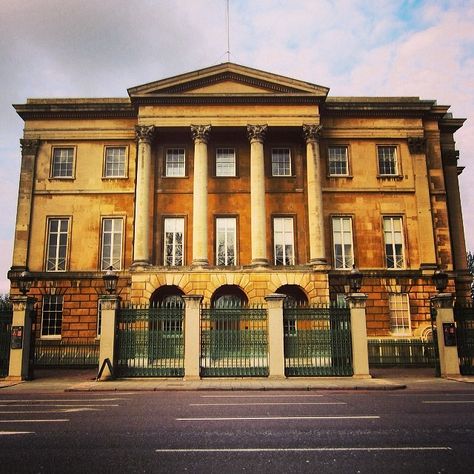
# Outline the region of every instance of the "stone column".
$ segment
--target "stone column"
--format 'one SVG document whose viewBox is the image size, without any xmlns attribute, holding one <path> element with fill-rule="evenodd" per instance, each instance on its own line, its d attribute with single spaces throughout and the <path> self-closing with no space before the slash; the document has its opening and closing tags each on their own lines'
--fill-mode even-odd
<svg viewBox="0 0 474 474">
<path fill-rule="evenodd" d="M 196 266 L 204 266 L 209 264 L 208 255 L 208 227 L 207 223 L 208 219 L 207 211 L 208 207 L 207 201 L 208 197 L 208 162 L 207 145 L 211 128 L 211 125 L 191 125 L 191 130 L 194 142 L 194 176 L 193 199 L 193 259 L 192 264 Z"/>
<path fill-rule="evenodd" d="M 454 323 L 454 314 L 453 307 L 454 299 L 451 293 L 439 293 L 431 298 L 432 307 L 435 313 L 435 323 L 436 325 L 441 377 L 458 376 L 460 375 L 458 351 L 456 346 L 446 346 L 444 342 L 443 327 L 443 323 Z"/>
<path fill-rule="evenodd" d="M 285 378 L 285 366 L 284 343 L 284 332 L 283 309 L 283 305 L 286 295 L 274 293 L 264 297 L 267 303 L 268 333 L 269 359 L 269 378 Z"/>
<path fill-rule="evenodd" d="M 100 297 L 99 302 L 101 310 L 101 328 L 100 341 L 99 364 L 99 371 L 106 360 L 110 361 L 110 366 L 106 362 L 99 380 L 106 380 L 114 378 L 115 356 L 115 343 L 116 321 L 116 315 L 119 308 L 120 301 L 120 297 L 115 295 L 104 295 Z M 109 367 L 112 366 L 112 372 Z"/>
<path fill-rule="evenodd" d="M 29 376 L 29 362 L 32 322 L 31 317 L 34 313 L 33 306 L 37 299 L 27 296 L 18 296 L 10 298 L 13 304 L 12 333 L 12 337 L 10 349 L 10 354 L 8 380 L 26 380 Z"/>
<path fill-rule="evenodd" d="M 20 272 L 26 270 L 28 265 L 28 248 L 31 216 L 34 182 L 35 163 L 40 141 L 36 139 L 21 139 L 20 142 L 22 151 L 22 155 L 17 209 L 14 247 L 13 252 L 12 271 L 16 271 Z"/>
<path fill-rule="evenodd" d="M 184 361 L 184 368 L 185 380 L 200 380 L 200 356 L 201 346 L 200 313 L 201 303 L 203 298 L 202 295 L 185 295 L 183 298 L 185 302 L 184 329 L 184 346 L 185 350 Z"/>
<path fill-rule="evenodd" d="M 366 307 L 367 295 L 362 293 L 352 293 L 346 296 L 350 308 L 351 326 L 352 352 L 353 366 L 353 378 L 371 378 L 369 371 L 368 346 L 366 320 Z"/>
<path fill-rule="evenodd" d="M 306 142 L 307 180 L 308 208 L 308 219 L 310 258 L 309 263 L 313 265 L 326 264 L 324 229 L 323 202 L 321 179 L 321 171 L 319 145 L 319 139 L 322 129 L 322 125 L 310 124 L 303 124 L 303 132 Z"/>
<path fill-rule="evenodd" d="M 138 154 L 137 165 L 135 219 L 134 228 L 134 238 L 133 265 L 150 265 L 150 214 L 151 186 L 150 182 L 151 170 L 151 142 L 155 133 L 155 126 L 144 126 L 136 125 L 136 135 L 138 142 Z"/>
<path fill-rule="evenodd" d="M 247 125 L 248 137 L 250 141 L 250 156 L 251 168 L 250 172 L 251 196 L 251 242 L 252 264 L 256 266 L 268 265 L 267 251 L 266 222 L 265 183 L 264 150 L 263 144 L 268 125 Z"/>
</svg>

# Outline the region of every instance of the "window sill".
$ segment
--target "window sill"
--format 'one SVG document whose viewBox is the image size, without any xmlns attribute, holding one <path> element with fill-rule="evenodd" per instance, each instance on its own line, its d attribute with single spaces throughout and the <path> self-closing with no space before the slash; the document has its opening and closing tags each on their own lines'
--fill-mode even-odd
<svg viewBox="0 0 474 474">
<path fill-rule="evenodd" d="M 403 180 L 403 176 L 401 175 L 378 175 L 377 178 L 378 180 L 391 181 L 399 181 Z"/>
<path fill-rule="evenodd" d="M 125 180 L 129 178 L 128 176 L 102 176 L 102 180 L 121 180 Z"/>
<path fill-rule="evenodd" d="M 58 176 L 58 177 L 53 176 L 48 178 L 50 179 L 48 180 L 52 181 L 61 180 L 68 181 L 72 181 L 76 179 L 74 176 L 66 176 L 62 177 Z"/>
</svg>

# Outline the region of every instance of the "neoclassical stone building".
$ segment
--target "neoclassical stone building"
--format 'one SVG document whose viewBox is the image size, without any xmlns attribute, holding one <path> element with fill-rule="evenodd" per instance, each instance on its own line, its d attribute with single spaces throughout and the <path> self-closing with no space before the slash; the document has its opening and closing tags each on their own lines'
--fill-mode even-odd
<svg viewBox="0 0 474 474">
<path fill-rule="evenodd" d="M 266 295 L 278 291 L 299 302 L 318 303 L 340 300 L 346 289 L 346 276 L 354 264 L 364 273 L 363 292 L 367 293 L 367 326 L 369 336 L 418 337 L 429 329 L 429 297 L 435 291 L 430 278 L 438 266 L 449 271 L 449 289 L 462 298 L 468 294 L 469 283 L 458 181 L 460 170 L 453 135 L 465 121 L 451 117 L 449 107 L 415 97 L 328 97 L 329 88 L 230 63 L 226 63 L 128 89 L 128 98 L 80 99 L 31 99 L 14 107 L 25 123 L 14 252 L 10 275 L 13 295 L 18 292 L 17 275 L 26 268 L 36 277 L 31 294 L 38 298 L 37 338 L 95 338 L 98 332 L 98 295 L 103 293 L 102 273 L 111 266 L 120 274 L 119 290 L 122 300 L 142 304 L 189 294 L 202 294 L 205 303 L 214 304 L 228 300 L 262 304 Z"/>
</svg>

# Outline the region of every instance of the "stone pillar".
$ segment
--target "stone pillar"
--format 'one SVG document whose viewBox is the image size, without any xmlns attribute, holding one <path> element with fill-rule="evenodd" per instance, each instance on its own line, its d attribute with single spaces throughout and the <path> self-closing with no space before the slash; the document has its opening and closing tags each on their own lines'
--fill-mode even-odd
<svg viewBox="0 0 474 474">
<path fill-rule="evenodd" d="M 269 378 L 285 378 L 284 334 L 283 305 L 286 295 L 274 293 L 264 297 L 267 303 L 268 333 L 269 359 Z"/>
<path fill-rule="evenodd" d="M 32 322 L 31 316 L 35 313 L 33 307 L 37 299 L 26 296 L 17 296 L 11 298 L 13 305 L 12 332 L 12 338 L 10 348 L 10 354 L 8 380 L 26 380 L 29 376 L 29 367 L 30 349 Z M 17 332 L 16 336 L 13 331 Z"/>
<path fill-rule="evenodd" d="M 100 297 L 99 302 L 101 310 L 101 328 L 100 341 L 99 364 L 99 371 L 102 367 L 104 361 L 108 360 L 112 368 L 112 372 L 107 362 L 100 377 L 101 381 L 114 378 L 115 356 L 115 343 L 116 321 L 116 314 L 119 309 L 120 297 L 116 295 L 104 295 Z"/>
<path fill-rule="evenodd" d="M 185 350 L 184 361 L 184 368 L 185 380 L 200 380 L 200 356 L 201 346 L 200 313 L 201 303 L 203 298 L 202 295 L 185 295 L 183 298 L 185 302 L 184 329 L 184 346 Z"/>
<path fill-rule="evenodd" d="M 309 237 L 310 259 L 309 263 L 313 265 L 326 264 L 324 229 L 323 200 L 322 194 L 321 173 L 319 142 L 322 126 L 314 124 L 303 124 L 303 132 L 306 142 L 307 180 L 308 208 L 308 221 Z"/>
<path fill-rule="evenodd" d="M 424 269 L 432 269 L 437 267 L 437 263 L 435 245 L 435 236 L 433 230 L 433 218 L 431 209 L 430 186 L 430 182 L 428 173 L 426 151 L 426 140 L 422 137 L 408 137 L 408 147 L 413 160 L 413 164 L 415 181 L 415 192 L 417 207 L 418 232 L 421 268 Z"/>
<path fill-rule="evenodd" d="M 247 125 L 248 137 L 250 141 L 250 158 L 251 168 L 250 172 L 251 198 L 251 242 L 252 264 L 256 266 L 268 265 L 267 251 L 266 224 L 265 182 L 264 149 L 263 144 L 268 125 Z"/>
<path fill-rule="evenodd" d="M 366 307 L 367 295 L 362 293 L 352 293 L 346 296 L 350 308 L 351 326 L 352 352 L 353 366 L 353 378 L 371 378 L 369 371 L 368 346 L 366 320 Z"/>
<path fill-rule="evenodd" d="M 151 170 L 151 142 L 155 133 L 155 127 L 136 125 L 136 135 L 138 142 L 137 177 L 136 178 L 136 198 L 135 211 L 134 234 L 133 265 L 150 265 L 150 223 L 151 219 L 150 214 L 151 186 L 150 182 Z"/>
<path fill-rule="evenodd" d="M 207 211 L 208 207 L 207 201 L 208 197 L 208 160 L 207 145 L 211 128 L 211 125 L 191 125 L 191 130 L 194 142 L 194 176 L 193 199 L 193 259 L 192 264 L 196 266 L 204 266 L 209 264 L 208 255 L 208 227 L 207 223 L 208 219 Z"/>
<path fill-rule="evenodd" d="M 454 314 L 453 307 L 454 299 L 451 293 L 440 293 L 430 298 L 435 315 L 435 321 L 437 333 L 438 346 L 440 366 L 440 373 L 441 377 L 458 376 L 460 375 L 458 351 L 456 346 L 446 346 L 444 341 L 443 328 L 443 323 L 454 323 Z"/>
<path fill-rule="evenodd" d="M 21 139 L 20 142 L 22 151 L 22 155 L 17 210 L 14 246 L 13 253 L 12 270 L 20 272 L 26 270 L 28 265 L 28 248 L 31 216 L 34 182 L 35 163 L 40 141 L 36 139 Z"/>
</svg>

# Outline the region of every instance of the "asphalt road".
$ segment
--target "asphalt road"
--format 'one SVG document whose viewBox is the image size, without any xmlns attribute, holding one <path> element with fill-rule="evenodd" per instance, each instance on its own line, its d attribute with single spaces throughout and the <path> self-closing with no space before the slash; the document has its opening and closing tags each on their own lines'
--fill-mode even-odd
<svg viewBox="0 0 474 474">
<path fill-rule="evenodd" d="M 131 472 L 170 473 L 179 472 L 224 474 L 237 472 L 260 473 L 402 473 L 474 473 L 474 390 L 445 392 L 430 391 L 362 392 L 323 391 L 319 392 L 224 392 L 52 393 L 35 394 L 0 392 L 0 473 L 86 473 Z"/>
</svg>

